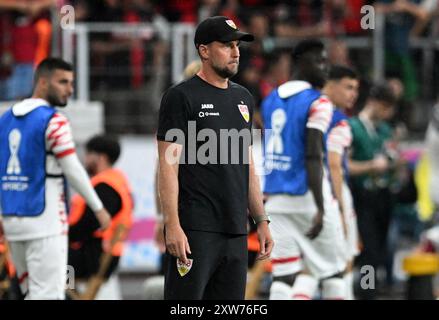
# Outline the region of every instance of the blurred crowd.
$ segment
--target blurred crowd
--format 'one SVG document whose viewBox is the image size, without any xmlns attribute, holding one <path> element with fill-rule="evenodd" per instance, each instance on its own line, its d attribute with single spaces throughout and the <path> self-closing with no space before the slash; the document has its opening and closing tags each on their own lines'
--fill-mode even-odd
<svg viewBox="0 0 439 320">
<path fill-rule="evenodd" d="M 31 91 L 33 67 L 51 52 L 61 41 L 54 41 L 54 23 L 59 24 L 61 6 L 68 4 L 75 8 L 75 21 L 80 22 L 123 22 L 128 24 L 151 23 L 158 32 L 143 32 L 135 38 L 113 33 L 100 33 L 91 35 L 92 88 L 139 88 L 157 73 L 157 66 L 167 64 L 169 33 L 165 32 L 171 23 L 188 23 L 196 26 L 198 21 L 213 15 L 224 15 L 233 19 L 239 28 L 247 30 L 256 36 L 256 41 L 242 52 L 241 75 L 235 80 L 251 88 L 257 99 L 263 98 L 271 88 L 284 81 L 289 62 L 287 55 L 277 49 L 274 39 L 294 39 L 308 37 L 319 37 L 331 40 L 329 56 L 332 63 L 354 65 L 365 77 L 371 74 L 370 54 L 359 56 L 349 50 L 343 38 L 347 36 L 370 35 L 371 30 L 363 29 L 361 25 L 362 18 L 367 11 L 362 10 L 363 6 L 370 5 L 389 16 L 386 28 L 386 73 L 401 80 L 405 87 L 404 96 L 411 102 L 420 94 L 416 68 L 409 50 L 409 36 L 414 35 L 432 34 L 434 26 L 431 22 L 438 12 L 438 0 L 327 0 L 268 1 L 264 0 L 170 0 L 165 1 L 145 0 L 0 0 L 0 100 L 16 100 L 28 95 Z"/>
</svg>

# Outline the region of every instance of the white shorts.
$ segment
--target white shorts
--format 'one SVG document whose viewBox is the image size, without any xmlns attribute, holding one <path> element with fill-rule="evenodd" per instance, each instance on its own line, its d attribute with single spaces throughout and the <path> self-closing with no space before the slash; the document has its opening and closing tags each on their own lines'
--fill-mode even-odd
<svg viewBox="0 0 439 320">
<path fill-rule="evenodd" d="M 27 300 L 50 300 L 65 299 L 65 291 L 67 276 L 67 235 L 59 235 L 32 240 L 20 241 L 11 241 L 10 246 L 12 258 L 14 263 L 22 292 Z"/>
<path fill-rule="evenodd" d="M 359 242 L 358 234 L 358 230 L 357 219 L 353 203 L 352 195 L 349 188 L 347 184 L 343 183 L 342 192 L 343 201 L 344 207 L 344 216 L 347 227 L 347 238 L 345 242 L 346 246 L 345 251 L 344 249 L 346 260 L 350 261 L 359 254 L 358 242 Z"/>
<path fill-rule="evenodd" d="M 294 207 L 290 207 L 290 213 L 279 213 L 267 211 L 271 216 L 270 228 L 275 244 L 272 253 L 273 276 L 284 276 L 306 270 L 318 279 L 325 278 L 344 271 L 346 267 L 346 259 L 342 254 L 344 245 L 341 219 L 336 201 L 330 205 L 326 204 L 324 217 L 323 228 L 317 238 L 310 240 L 306 235 L 312 225 L 312 220 L 317 210 L 305 212 L 304 206 L 298 207 L 297 213 Z"/>
<path fill-rule="evenodd" d="M 431 243 L 431 244 L 434 248 L 435 252 L 439 252 L 439 226 L 435 226 L 423 232 L 421 236 L 422 241 L 425 242 L 427 241 Z"/>
</svg>

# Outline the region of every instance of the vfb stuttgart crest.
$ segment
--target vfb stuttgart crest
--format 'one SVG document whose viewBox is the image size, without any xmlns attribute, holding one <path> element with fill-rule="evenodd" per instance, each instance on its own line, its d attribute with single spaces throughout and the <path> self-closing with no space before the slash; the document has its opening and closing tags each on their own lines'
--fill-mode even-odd
<svg viewBox="0 0 439 320">
<path fill-rule="evenodd" d="M 177 269 L 181 277 L 185 276 L 191 269 L 193 264 L 193 259 L 187 259 L 188 261 L 186 264 L 182 261 L 179 259 L 178 258 L 176 262 L 177 264 Z"/>
<path fill-rule="evenodd" d="M 250 119 L 250 115 L 249 112 L 247 104 L 246 106 L 241 100 L 241 104 L 238 104 L 238 107 L 241 114 L 246 122 L 248 123 Z"/>
<path fill-rule="evenodd" d="M 233 21 L 231 20 L 226 20 L 225 22 L 231 27 L 234 29 L 237 29 L 237 27 Z"/>
</svg>

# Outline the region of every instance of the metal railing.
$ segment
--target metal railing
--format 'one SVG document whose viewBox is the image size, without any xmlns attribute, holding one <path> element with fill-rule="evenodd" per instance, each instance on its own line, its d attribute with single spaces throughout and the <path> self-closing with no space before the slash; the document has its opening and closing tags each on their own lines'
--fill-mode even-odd
<svg viewBox="0 0 439 320">
<path fill-rule="evenodd" d="M 106 66 L 99 68 L 90 64 L 90 50 L 92 50 L 91 42 L 93 38 L 89 35 L 96 33 L 110 33 L 113 37 L 138 38 L 166 33 L 161 37 L 169 49 L 169 57 L 165 56 L 165 75 L 161 76 L 175 83 L 181 80 L 184 68 L 188 63 L 198 58 L 193 43 L 195 26 L 188 24 L 173 24 L 166 30 L 158 30 L 154 24 L 98 23 L 77 23 L 74 29 L 66 29 L 62 31 L 62 55 L 65 60 L 75 62 L 77 84 L 76 98 L 81 101 L 87 101 L 107 95 L 111 88 L 102 91 L 97 95 L 93 95 L 91 91 L 91 71 L 105 73 L 100 75 L 104 80 L 118 75 L 118 68 L 125 72 L 131 72 L 127 69 L 122 70 L 123 66 L 111 65 L 108 71 Z M 365 56 L 369 60 L 366 65 L 371 67 L 373 81 L 378 81 L 383 79 L 385 75 L 385 25 L 386 19 L 385 15 L 377 13 L 375 17 L 375 29 L 365 36 L 353 37 L 343 37 L 342 39 L 348 50 L 365 50 L 371 53 Z M 432 67 L 435 61 L 435 51 L 439 49 L 439 39 L 434 33 L 428 37 L 410 39 L 410 49 L 421 50 L 422 54 L 422 62 L 418 64 L 421 75 L 420 79 L 424 85 L 420 86 L 422 90 L 422 96 L 431 98 L 435 92 L 433 87 L 434 81 Z M 161 95 L 167 84 L 163 79 L 159 85 L 155 85 L 150 88 L 150 95 L 158 97 L 152 97 L 149 102 L 155 105 L 153 109 L 157 110 Z M 273 43 L 275 48 L 291 48 L 297 43 L 298 39 L 282 38 L 267 39 Z M 120 97 L 130 95 L 130 87 L 120 94 Z M 332 39 L 324 38 L 325 43 Z M 153 69 L 152 76 L 156 76 Z M 152 72 L 145 67 L 147 71 Z"/>
<path fill-rule="evenodd" d="M 77 99 L 83 101 L 89 101 L 90 97 L 90 85 L 89 81 L 90 77 L 90 69 L 89 52 L 90 48 L 89 41 L 89 37 L 90 33 L 102 33 L 125 34 L 135 37 L 145 33 L 152 34 L 154 33 L 154 27 L 150 24 L 134 24 L 136 25 L 121 23 L 77 23 L 74 29 L 63 29 L 62 40 L 62 56 L 66 61 L 73 62 L 74 60 L 74 51 L 76 54 L 77 64 L 76 75 L 79 80 L 77 86 Z"/>
<path fill-rule="evenodd" d="M 62 45 L 63 58 L 73 62 L 75 54 L 77 61 L 77 76 L 80 80 L 77 87 L 77 99 L 86 101 L 90 99 L 90 88 L 89 79 L 90 73 L 89 54 L 89 33 L 124 33 L 134 37 L 146 33 L 155 33 L 154 26 L 150 24 L 99 23 L 77 23 L 73 30 L 63 30 Z M 191 61 L 198 58 L 193 44 L 194 26 L 190 24 L 173 24 L 170 30 L 171 66 L 171 78 L 174 83 L 181 80 L 184 67 Z M 371 31 L 371 36 L 350 37 L 342 38 L 348 49 L 372 49 L 373 80 L 378 81 L 383 79 L 385 67 L 385 15 L 377 13 L 375 19 L 375 29 Z M 430 68 L 434 61 L 434 51 L 439 49 L 439 39 L 433 35 L 431 37 L 410 39 L 410 45 L 412 49 L 419 49 L 423 51 L 422 77 L 424 83 L 431 83 L 432 72 Z M 293 39 L 279 38 L 273 38 L 276 48 L 291 47 L 298 41 Z M 73 43 L 76 37 L 76 44 Z"/>
</svg>

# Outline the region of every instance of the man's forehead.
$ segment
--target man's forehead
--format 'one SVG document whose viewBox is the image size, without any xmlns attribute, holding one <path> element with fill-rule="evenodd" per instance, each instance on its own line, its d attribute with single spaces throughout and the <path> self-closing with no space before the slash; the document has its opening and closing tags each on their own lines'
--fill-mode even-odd
<svg viewBox="0 0 439 320">
<path fill-rule="evenodd" d="M 352 85 L 358 86 L 359 84 L 359 80 L 355 78 L 348 77 L 344 77 L 340 79 L 340 82 L 342 82 Z"/>
<path fill-rule="evenodd" d="M 238 44 L 241 42 L 238 40 L 233 40 L 224 42 L 220 41 L 214 41 L 209 44 L 225 45 L 231 44 L 236 43 L 234 44 Z"/>
<path fill-rule="evenodd" d="M 55 69 L 52 73 L 52 77 L 63 78 L 73 78 L 73 71 L 66 70 L 60 69 Z"/>
</svg>

